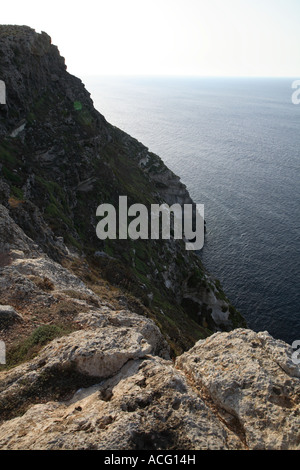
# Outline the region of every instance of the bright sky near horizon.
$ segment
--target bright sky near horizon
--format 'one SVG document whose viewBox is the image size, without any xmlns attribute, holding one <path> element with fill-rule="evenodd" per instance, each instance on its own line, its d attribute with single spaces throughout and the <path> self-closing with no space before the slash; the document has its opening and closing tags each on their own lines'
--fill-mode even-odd
<svg viewBox="0 0 300 470">
<path fill-rule="evenodd" d="M 32 26 L 37 32 L 46 31 L 65 58 L 69 72 L 79 76 L 96 75 L 187 75 L 210 76 L 282 76 L 300 78 L 300 0 L 84 0 L 52 0 L 46 3 L 39 0 L 15 0 L 1 5 L 0 16 L 2 24 L 15 24 Z"/>
</svg>

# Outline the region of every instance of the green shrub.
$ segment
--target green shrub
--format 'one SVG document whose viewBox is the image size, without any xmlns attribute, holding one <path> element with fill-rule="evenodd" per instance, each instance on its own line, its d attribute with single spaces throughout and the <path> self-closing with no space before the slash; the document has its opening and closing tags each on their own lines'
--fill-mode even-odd
<svg viewBox="0 0 300 470">
<path fill-rule="evenodd" d="M 18 199 L 23 201 L 24 195 L 23 191 L 19 188 L 15 186 L 12 186 L 11 189 L 12 194 Z"/>
<path fill-rule="evenodd" d="M 2 172 L 5 178 L 10 181 L 14 183 L 21 183 L 21 177 L 4 166 L 2 168 Z"/>
</svg>

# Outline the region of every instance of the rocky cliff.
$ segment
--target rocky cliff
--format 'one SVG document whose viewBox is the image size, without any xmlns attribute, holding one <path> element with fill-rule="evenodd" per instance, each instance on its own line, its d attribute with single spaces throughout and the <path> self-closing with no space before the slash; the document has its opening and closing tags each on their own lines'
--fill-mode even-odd
<svg viewBox="0 0 300 470">
<path fill-rule="evenodd" d="M 181 240 L 143 240 L 99 241 L 96 236 L 96 207 L 103 202 L 117 204 L 119 195 L 127 195 L 129 203 L 192 203 L 187 189 L 159 158 L 132 137 L 111 125 L 94 108 L 89 94 L 80 80 L 68 73 L 63 59 L 47 34 L 38 34 L 28 27 L 0 26 L 0 79 L 6 82 L 7 102 L 0 109 L 0 338 L 6 343 L 7 364 L 0 369 L 0 449 L 295 449 L 300 447 L 299 426 L 299 392 L 300 370 L 291 360 L 292 352 L 289 346 L 273 339 L 266 333 L 255 333 L 246 329 L 245 321 L 228 300 L 218 281 L 208 274 L 195 253 L 186 251 Z"/>
<path fill-rule="evenodd" d="M 11 367 L 0 372 L 0 449 L 97 449 L 101 450 L 214 449 L 299 449 L 300 368 L 292 362 L 292 348 L 282 342 L 274 340 L 267 332 L 255 333 L 246 329 L 237 329 L 231 332 L 217 333 L 196 343 L 194 347 L 174 360 L 170 360 L 170 348 L 160 330 L 152 320 L 120 305 L 116 300 L 118 295 L 108 297 L 111 286 L 102 286 L 101 294 L 97 295 L 76 276 L 39 250 L 37 245 L 22 232 L 4 207 L 0 206 L 1 221 L 0 232 L 1 239 L 10 246 L 9 259 L 2 268 L 0 283 L 7 323 L 1 333 L 7 345 L 13 344 L 10 353 Z M 9 311 L 7 306 L 12 304 L 16 307 Z M 45 325 L 37 327 L 42 320 Z"/>
<path fill-rule="evenodd" d="M 2 26 L 0 30 L 0 78 L 6 83 L 7 105 L 0 108 L 0 172 L 0 202 L 9 209 L 11 217 L 38 246 L 53 259 L 61 263 L 68 261 L 78 265 L 83 258 L 97 277 L 103 278 L 139 299 L 152 317 L 169 337 L 175 353 L 180 353 L 199 339 L 219 330 L 228 330 L 236 326 L 245 326 L 245 322 L 226 297 L 219 283 L 208 274 L 195 254 L 187 252 L 183 242 L 171 240 L 116 240 L 100 241 L 96 236 L 96 208 L 103 203 L 111 203 L 118 207 L 119 195 L 127 196 L 128 204 L 141 203 L 147 206 L 154 203 L 192 203 L 187 190 L 178 177 L 165 166 L 161 159 L 136 140 L 107 122 L 101 114 L 95 110 L 89 94 L 80 80 L 68 73 L 63 59 L 47 34 L 38 34 L 28 27 Z"/>
</svg>

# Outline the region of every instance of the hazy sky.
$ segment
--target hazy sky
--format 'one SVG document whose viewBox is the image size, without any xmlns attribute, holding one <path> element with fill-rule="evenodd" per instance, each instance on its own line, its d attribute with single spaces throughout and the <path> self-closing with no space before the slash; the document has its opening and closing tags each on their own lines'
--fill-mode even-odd
<svg viewBox="0 0 300 470">
<path fill-rule="evenodd" d="M 0 16 L 2 24 L 25 24 L 39 31 L 47 31 L 65 59 L 70 72 L 77 75 L 141 75 L 146 74 L 165 75 L 246 76 L 277 76 L 300 77 L 300 0 L 84 0 L 52 0 L 45 2 L 38 0 L 8 0 L 1 3 Z"/>
</svg>

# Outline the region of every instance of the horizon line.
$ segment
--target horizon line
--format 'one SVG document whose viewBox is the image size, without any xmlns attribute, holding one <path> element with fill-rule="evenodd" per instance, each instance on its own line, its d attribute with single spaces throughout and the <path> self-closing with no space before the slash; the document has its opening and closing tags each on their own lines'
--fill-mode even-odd
<svg viewBox="0 0 300 470">
<path fill-rule="evenodd" d="M 137 74 L 107 73 L 85 73 L 81 76 L 90 77 L 110 77 L 135 78 L 133 77 L 142 78 L 195 78 L 218 79 L 292 79 L 290 80 L 300 79 L 300 73 L 297 75 L 278 75 L 274 76 L 270 75 L 210 75 L 178 74 Z"/>
</svg>

